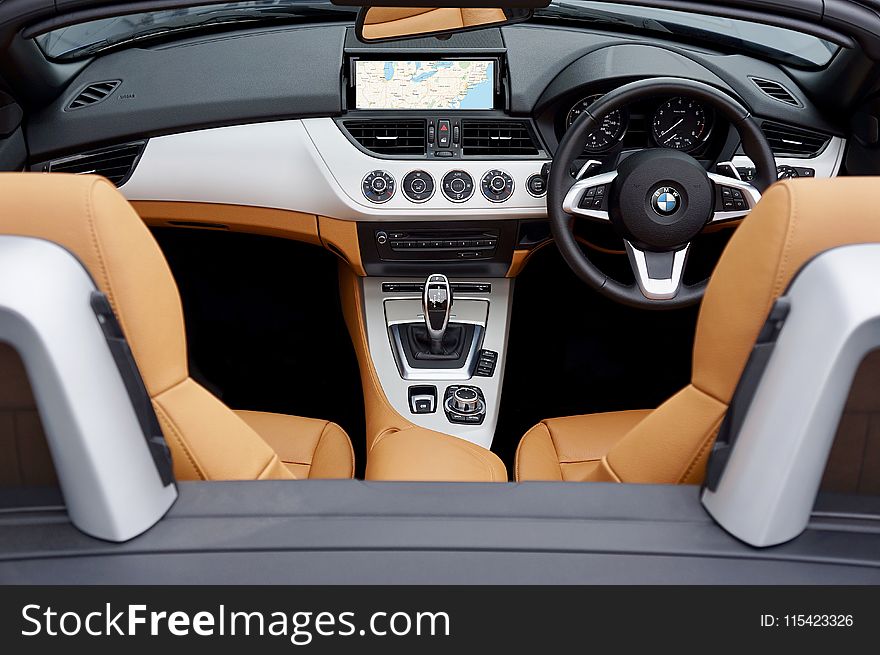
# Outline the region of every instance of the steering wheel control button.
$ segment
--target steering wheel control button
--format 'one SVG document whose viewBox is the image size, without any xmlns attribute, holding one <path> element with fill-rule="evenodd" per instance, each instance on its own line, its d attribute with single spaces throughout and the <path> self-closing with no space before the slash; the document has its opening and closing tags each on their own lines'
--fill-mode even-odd
<svg viewBox="0 0 880 655">
<path fill-rule="evenodd" d="M 587 209 L 604 210 L 608 208 L 605 200 L 607 192 L 607 185 L 599 185 L 597 186 L 589 187 L 584 193 L 579 205 L 582 208 Z"/>
<path fill-rule="evenodd" d="M 481 350 L 479 356 L 475 375 L 482 377 L 493 377 L 497 362 L 498 353 L 490 350 Z"/>
<path fill-rule="evenodd" d="M 480 425 L 485 418 L 486 410 L 485 399 L 482 392 L 478 387 L 470 386 L 449 386 L 444 395 L 444 409 L 448 420 L 452 423 L 468 425 Z"/>
<path fill-rule="evenodd" d="M 737 211 L 744 212 L 750 209 L 748 202 L 746 197 L 740 189 L 734 187 L 720 186 L 720 191 L 716 199 L 716 211 L 733 212 Z"/>
<path fill-rule="evenodd" d="M 452 170 L 445 174 L 442 180 L 441 186 L 443 194 L 450 201 L 459 203 L 467 201 L 474 194 L 474 181 L 470 174 L 462 170 Z"/>
<path fill-rule="evenodd" d="M 362 190 L 364 195 L 369 201 L 379 204 L 384 203 L 391 199 L 395 192 L 396 184 L 394 178 L 387 172 L 380 170 L 375 170 L 366 175 L 362 184 Z"/>
<path fill-rule="evenodd" d="M 405 197 L 412 202 L 417 203 L 422 203 L 427 201 L 434 195 L 435 189 L 434 180 L 430 174 L 422 170 L 415 170 L 407 174 L 402 181 L 402 190 Z"/>
<path fill-rule="evenodd" d="M 485 173 L 481 180 L 481 191 L 485 198 L 492 202 L 497 203 L 504 202 L 510 198 L 514 189 L 514 182 L 511 176 L 503 170 L 494 169 Z"/>
<path fill-rule="evenodd" d="M 660 216 L 670 216 L 676 213 L 682 206 L 681 194 L 676 188 L 669 186 L 665 186 L 657 189 L 652 196 L 652 207 Z"/>
</svg>

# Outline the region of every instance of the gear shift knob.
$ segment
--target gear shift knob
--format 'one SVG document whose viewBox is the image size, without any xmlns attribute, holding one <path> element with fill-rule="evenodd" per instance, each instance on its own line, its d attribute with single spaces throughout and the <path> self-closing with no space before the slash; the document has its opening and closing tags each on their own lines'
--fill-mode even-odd
<svg viewBox="0 0 880 655">
<path fill-rule="evenodd" d="M 439 274 L 432 274 L 427 277 L 424 287 L 423 300 L 423 309 L 427 331 L 431 341 L 432 352 L 437 353 L 442 351 L 443 340 L 448 324 L 453 302 L 451 285 L 445 275 Z"/>
</svg>

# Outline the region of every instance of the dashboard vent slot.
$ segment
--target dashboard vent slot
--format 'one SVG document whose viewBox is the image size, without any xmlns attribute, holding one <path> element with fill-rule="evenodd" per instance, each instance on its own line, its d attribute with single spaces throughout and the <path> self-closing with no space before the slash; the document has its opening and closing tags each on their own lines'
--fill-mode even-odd
<svg viewBox="0 0 880 655">
<path fill-rule="evenodd" d="M 126 182 L 132 173 L 146 145 L 146 141 L 138 141 L 50 161 L 42 170 L 49 172 L 53 172 L 77 174 L 94 174 L 104 176 L 116 186 L 120 186 Z"/>
<path fill-rule="evenodd" d="M 773 81 L 755 77 L 749 77 L 752 81 L 764 94 L 773 99 L 786 104 L 799 107 L 802 106 L 800 101 L 784 86 L 780 83 Z"/>
<path fill-rule="evenodd" d="M 761 127 L 774 154 L 778 157 L 814 157 L 824 150 L 831 139 L 829 135 L 800 128 L 773 122 L 765 121 Z"/>
<path fill-rule="evenodd" d="M 539 150 L 528 124 L 522 121 L 499 121 L 465 120 L 462 123 L 462 147 L 464 156 L 533 156 L 539 154 Z"/>
<path fill-rule="evenodd" d="M 354 140 L 367 150 L 376 154 L 389 155 L 426 155 L 426 120 L 345 120 L 342 124 Z"/>
<path fill-rule="evenodd" d="M 115 80 L 103 82 L 92 83 L 79 92 L 75 98 L 66 106 L 66 111 L 74 110 L 94 105 L 108 98 L 115 90 L 121 82 L 120 80 Z"/>
</svg>

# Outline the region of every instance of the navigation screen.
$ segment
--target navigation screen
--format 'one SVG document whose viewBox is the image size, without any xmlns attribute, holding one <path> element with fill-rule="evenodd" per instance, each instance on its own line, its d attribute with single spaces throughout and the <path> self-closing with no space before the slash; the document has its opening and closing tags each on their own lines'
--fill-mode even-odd
<svg viewBox="0 0 880 655">
<path fill-rule="evenodd" d="M 495 60 L 421 60 L 417 61 L 365 60 L 355 60 L 355 92 L 357 109 L 384 110 L 416 110 L 493 109 L 494 103 Z"/>
</svg>

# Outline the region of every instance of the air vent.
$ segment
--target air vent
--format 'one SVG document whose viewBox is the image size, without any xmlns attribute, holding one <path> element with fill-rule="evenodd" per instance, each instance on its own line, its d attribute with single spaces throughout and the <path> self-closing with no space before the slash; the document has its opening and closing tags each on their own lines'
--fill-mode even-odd
<svg viewBox="0 0 880 655">
<path fill-rule="evenodd" d="M 342 124 L 355 141 L 368 151 L 378 154 L 395 156 L 412 155 L 424 155 L 426 151 L 426 120 L 345 120 Z"/>
<path fill-rule="evenodd" d="M 66 108 L 66 112 L 94 105 L 104 100 L 112 94 L 122 81 L 117 80 L 109 81 L 94 83 L 87 86 L 74 98 Z"/>
<path fill-rule="evenodd" d="M 784 86 L 777 82 L 760 78 L 750 77 L 752 81 L 764 94 L 777 101 L 793 106 L 802 106 L 801 102 Z"/>
<path fill-rule="evenodd" d="M 462 124 L 462 147 L 464 156 L 532 156 L 540 154 L 538 148 L 527 123 L 520 121 L 498 121 L 464 120 Z"/>
<path fill-rule="evenodd" d="M 778 157 L 813 157 L 822 152 L 831 139 L 832 136 L 800 128 L 768 121 L 764 121 L 761 127 L 774 154 Z"/>
<path fill-rule="evenodd" d="M 146 141 L 139 141 L 118 146 L 97 150 L 82 154 L 54 160 L 45 165 L 42 170 L 47 172 L 102 175 L 119 187 L 127 181 L 134 169 L 146 145 Z"/>
</svg>

